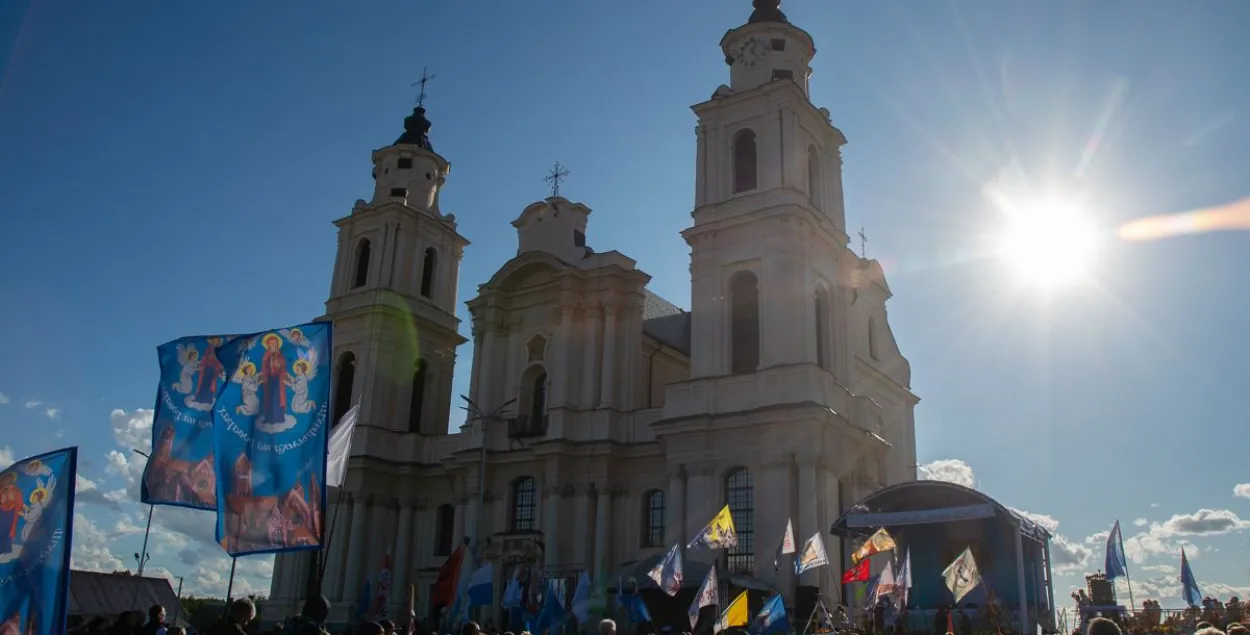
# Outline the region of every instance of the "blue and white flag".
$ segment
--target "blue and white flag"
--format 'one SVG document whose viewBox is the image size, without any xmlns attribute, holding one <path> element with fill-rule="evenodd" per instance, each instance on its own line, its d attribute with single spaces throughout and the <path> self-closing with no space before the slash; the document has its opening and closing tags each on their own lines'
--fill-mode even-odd
<svg viewBox="0 0 1250 635">
<path fill-rule="evenodd" d="M 675 544 L 661 561 L 648 572 L 648 576 L 654 581 L 661 590 L 670 596 L 675 596 L 680 590 L 683 579 L 683 568 L 679 546 Z"/>
<path fill-rule="evenodd" d="M 0 632 L 27 635 L 61 635 L 66 632 L 76 468 L 77 448 L 68 448 L 20 460 L 0 473 L 0 612 Z"/>
<path fill-rule="evenodd" d="M 692 632 L 697 624 L 702 608 L 709 606 L 714 606 L 718 605 L 719 588 L 716 567 L 712 565 L 709 569 L 708 574 L 696 593 L 694 600 L 688 610 L 688 616 Z"/>
<path fill-rule="evenodd" d="M 591 620 L 590 605 L 591 586 L 589 574 L 583 570 L 579 576 L 572 600 L 572 613 L 580 623 L 585 623 Z"/>
<path fill-rule="evenodd" d="M 779 593 L 774 595 L 764 603 L 752 624 L 750 631 L 755 635 L 768 635 L 779 632 L 786 632 L 790 631 L 790 625 L 784 605 L 783 596 Z"/>
<path fill-rule="evenodd" d="M 1107 539 L 1105 555 L 1105 577 L 1110 580 L 1127 575 L 1127 564 L 1124 551 L 1120 524 L 1117 519 Z"/>
<path fill-rule="evenodd" d="M 216 353 L 230 380 L 219 395 L 213 409 L 218 512 L 216 538 L 231 556 L 322 548 L 322 521 L 325 497 L 330 379 L 331 323 L 317 322 L 290 328 L 236 337 Z"/>
<path fill-rule="evenodd" d="M 909 590 L 913 587 L 912 580 L 910 558 L 910 547 L 905 552 L 904 558 L 899 569 L 896 583 L 900 593 L 900 597 L 899 606 L 906 606 Z"/>
<path fill-rule="evenodd" d="M 213 405 L 230 380 L 229 370 L 219 357 L 219 351 L 233 341 L 234 335 L 181 337 L 156 348 L 161 371 L 153 419 L 151 452 L 141 480 L 141 499 L 144 504 L 179 506 L 216 511 L 217 482 L 214 458 Z"/>
<path fill-rule="evenodd" d="M 501 601 L 501 608 L 509 609 L 521 606 L 523 594 L 519 576 L 520 576 L 521 567 L 517 566 L 512 577 L 505 587 Z"/>
<path fill-rule="evenodd" d="M 618 605 L 624 609 L 630 621 L 636 623 L 651 622 L 652 618 L 646 605 L 641 595 L 638 591 L 636 581 L 632 578 L 618 581 Z"/>
<path fill-rule="evenodd" d="M 492 605 L 493 601 L 493 568 L 492 563 L 488 562 L 483 566 L 477 569 L 470 575 L 467 586 L 467 607 Z"/>
<path fill-rule="evenodd" d="M 1203 599 L 1195 578 L 1188 561 L 1183 546 L 1181 549 L 1181 565 L 1180 578 L 1183 589 L 1182 595 L 1191 608 L 1200 606 Z"/>
<path fill-rule="evenodd" d="M 807 540 L 795 559 L 795 574 L 800 575 L 806 571 L 820 566 L 824 566 L 829 564 L 827 553 L 823 544 L 820 532 L 819 531 Z"/>
</svg>

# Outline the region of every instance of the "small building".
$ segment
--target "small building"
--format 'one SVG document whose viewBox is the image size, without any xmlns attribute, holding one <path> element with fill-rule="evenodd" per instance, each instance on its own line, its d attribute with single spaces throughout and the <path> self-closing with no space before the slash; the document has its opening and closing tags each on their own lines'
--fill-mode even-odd
<svg viewBox="0 0 1250 635">
<path fill-rule="evenodd" d="M 168 580 L 164 578 L 146 577 L 117 573 L 111 574 L 76 570 L 72 570 L 70 575 L 68 613 L 71 622 L 84 622 L 99 617 L 115 622 L 120 614 L 127 611 L 141 611 L 146 622 L 147 610 L 158 603 L 166 608 L 166 623 L 184 627 L 191 625 L 181 608 L 179 600 Z"/>
<path fill-rule="evenodd" d="M 868 495 L 837 519 L 830 531 L 857 544 L 883 526 L 897 542 L 896 559 L 909 551 L 912 586 L 907 598 L 909 622 L 930 624 L 939 606 L 950 606 L 954 599 L 944 583 L 942 571 L 967 548 L 971 550 L 983 582 L 958 603 L 974 619 L 986 613 L 981 609 L 989 603 L 998 606 L 1000 624 L 1010 624 L 1022 633 L 1054 630 L 1054 603 L 1049 542 L 1051 535 L 1046 529 L 980 491 L 949 482 L 922 480 L 892 485 Z M 884 567 L 884 557 L 872 564 L 874 574 Z"/>
</svg>

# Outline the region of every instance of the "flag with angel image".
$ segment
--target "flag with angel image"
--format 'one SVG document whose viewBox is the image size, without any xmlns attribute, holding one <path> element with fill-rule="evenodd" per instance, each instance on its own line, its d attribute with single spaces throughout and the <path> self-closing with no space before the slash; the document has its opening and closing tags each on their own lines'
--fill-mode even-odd
<svg viewBox="0 0 1250 635">
<path fill-rule="evenodd" d="M 213 410 L 213 429 L 217 483 L 217 539 L 231 556 L 321 548 L 323 536 L 322 513 L 324 509 L 331 377 L 332 325 L 324 321 L 237 337 L 217 352 L 231 379 L 218 397 Z"/>
</svg>

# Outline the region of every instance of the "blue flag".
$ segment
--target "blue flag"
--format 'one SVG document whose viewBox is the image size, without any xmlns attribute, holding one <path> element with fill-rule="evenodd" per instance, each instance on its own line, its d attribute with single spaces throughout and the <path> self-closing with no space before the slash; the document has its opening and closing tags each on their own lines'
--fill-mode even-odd
<svg viewBox="0 0 1250 635">
<path fill-rule="evenodd" d="M 1180 577 L 1183 589 L 1182 596 L 1186 600 L 1190 607 L 1199 607 L 1203 598 L 1189 564 L 1183 546 L 1181 552 L 1181 566 Z"/>
<path fill-rule="evenodd" d="M 180 506 L 209 510 L 216 510 L 216 475 L 214 467 L 213 404 L 230 379 L 218 352 L 233 340 L 235 336 L 217 335 L 180 338 L 159 346 L 160 379 L 154 412 L 152 450 L 141 481 L 141 499 L 144 504 Z"/>
<path fill-rule="evenodd" d="M 331 323 L 319 322 L 292 328 L 239 336 L 217 351 L 222 364 L 229 372 L 230 379 L 218 397 L 213 410 L 214 459 L 217 476 L 217 539 L 231 556 L 321 548 L 322 520 L 327 453 L 328 403 L 330 384 Z"/>
<path fill-rule="evenodd" d="M 768 635 L 779 632 L 786 632 L 790 631 L 790 625 L 784 604 L 782 595 L 778 593 L 766 601 L 757 615 L 750 630 L 755 635 Z"/>
<path fill-rule="evenodd" d="M 75 493 L 77 448 L 68 448 L 21 460 L 0 473 L 0 612 L 0 632 L 21 633 L 25 635 L 60 635 L 66 632 L 74 497 Z"/>
<path fill-rule="evenodd" d="M 1105 571 L 1107 579 L 1113 579 L 1127 575 L 1127 565 L 1123 545 L 1120 525 L 1117 519 L 1107 539 L 1105 559 Z"/>
</svg>

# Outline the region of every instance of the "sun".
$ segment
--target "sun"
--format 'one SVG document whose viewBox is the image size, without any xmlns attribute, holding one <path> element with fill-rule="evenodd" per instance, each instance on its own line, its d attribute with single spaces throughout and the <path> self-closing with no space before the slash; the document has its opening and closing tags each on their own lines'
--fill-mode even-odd
<svg viewBox="0 0 1250 635">
<path fill-rule="evenodd" d="M 1094 255 L 1098 232 L 1087 216 L 1077 206 L 1070 204 L 1048 203 L 1015 210 L 1008 218 L 998 244 L 999 254 L 1017 276 L 1026 282 L 1042 286 L 1055 286 L 1074 282 L 1086 277 Z"/>
</svg>

